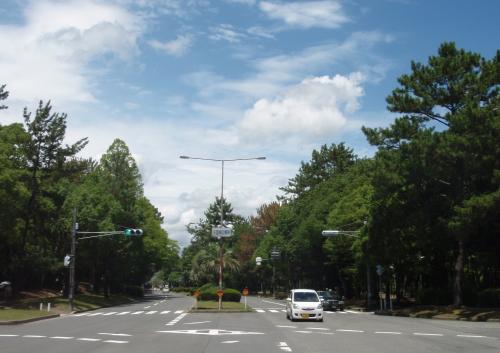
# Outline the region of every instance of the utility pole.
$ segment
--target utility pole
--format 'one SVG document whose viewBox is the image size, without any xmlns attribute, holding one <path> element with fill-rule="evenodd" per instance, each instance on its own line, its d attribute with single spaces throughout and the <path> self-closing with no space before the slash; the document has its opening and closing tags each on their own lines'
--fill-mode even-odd
<svg viewBox="0 0 500 353">
<path fill-rule="evenodd" d="M 76 218 L 76 207 L 73 210 L 72 222 L 71 245 L 70 266 L 69 271 L 70 269 L 69 278 L 69 291 L 68 300 L 69 298 L 70 311 L 73 312 L 74 310 L 74 298 L 75 276 L 75 272 L 76 250 L 76 233 L 77 229 Z"/>
</svg>

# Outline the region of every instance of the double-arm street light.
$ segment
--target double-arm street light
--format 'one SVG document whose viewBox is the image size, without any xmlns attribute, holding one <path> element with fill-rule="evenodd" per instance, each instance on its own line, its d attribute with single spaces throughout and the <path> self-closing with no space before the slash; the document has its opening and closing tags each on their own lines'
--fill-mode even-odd
<svg viewBox="0 0 500 353">
<path fill-rule="evenodd" d="M 189 159 L 209 161 L 221 162 L 221 186 L 220 209 L 220 227 L 225 227 L 224 222 L 223 202 L 224 176 L 224 166 L 225 162 L 245 161 L 250 160 L 264 160 L 267 158 L 265 157 L 237 158 L 231 159 L 218 159 L 195 157 L 181 155 L 180 158 L 183 159 Z M 219 278 L 219 288 L 222 289 L 223 282 L 223 243 L 222 241 L 223 237 L 219 235 L 220 245 L 220 255 Z"/>
<path fill-rule="evenodd" d="M 360 231 L 354 231 L 334 230 L 323 230 L 321 235 L 328 237 L 334 237 L 338 236 L 343 235 L 351 237 L 359 237 Z M 366 264 L 367 276 L 367 308 L 369 308 L 371 304 L 371 299 L 370 270 L 368 260 Z M 365 223 L 366 225 L 366 220 Z"/>
</svg>

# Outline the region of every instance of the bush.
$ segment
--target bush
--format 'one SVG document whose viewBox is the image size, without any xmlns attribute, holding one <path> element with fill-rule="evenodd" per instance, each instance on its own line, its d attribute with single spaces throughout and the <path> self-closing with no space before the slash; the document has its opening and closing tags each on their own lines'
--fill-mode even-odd
<svg viewBox="0 0 500 353">
<path fill-rule="evenodd" d="M 222 298 L 223 303 L 224 302 L 240 302 L 241 298 L 241 293 L 237 290 L 229 288 L 225 288 L 227 289 L 224 289 L 224 294 Z M 218 297 L 216 291 L 217 293 L 218 288 L 214 287 L 211 287 L 201 292 L 199 299 L 201 300 L 210 301 L 218 301 Z"/>
<path fill-rule="evenodd" d="M 418 304 L 423 305 L 449 305 L 452 301 L 452 295 L 451 291 L 445 288 L 425 288 L 417 293 L 416 300 Z"/>
<path fill-rule="evenodd" d="M 171 292 L 186 292 L 191 293 L 193 290 L 193 288 L 189 287 L 175 287 L 170 289 Z"/>
<path fill-rule="evenodd" d="M 489 288 L 491 289 L 486 289 L 478 293 L 478 305 L 481 307 L 500 307 L 500 288 Z"/>
<path fill-rule="evenodd" d="M 143 297 L 144 295 L 144 290 L 142 286 L 126 285 L 124 287 L 124 291 L 126 295 L 129 295 L 133 297 Z"/>
</svg>

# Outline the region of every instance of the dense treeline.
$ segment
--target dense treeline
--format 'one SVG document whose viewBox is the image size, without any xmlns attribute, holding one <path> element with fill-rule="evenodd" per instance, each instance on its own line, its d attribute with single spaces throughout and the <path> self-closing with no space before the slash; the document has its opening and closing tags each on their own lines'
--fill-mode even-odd
<svg viewBox="0 0 500 353">
<path fill-rule="evenodd" d="M 178 259 L 178 247 L 161 227 L 162 216 L 144 195 L 139 170 L 124 141 L 116 139 L 99 162 L 77 156 L 87 143 L 87 139 L 82 139 L 71 145 L 63 144 L 66 131 L 66 114 L 53 113 L 51 105 L 40 103 L 34 115 L 25 108 L 23 124 L 0 125 L 0 278 L 11 282 L 15 290 L 46 288 L 67 289 L 68 270 L 63 265 L 63 259 L 70 251 L 72 217 L 73 209 L 77 209 L 77 219 L 80 231 L 99 231 L 122 230 L 126 227 L 144 228 L 144 237 L 127 238 L 121 235 L 78 241 L 76 261 L 76 275 L 77 281 L 90 283 L 95 290 L 122 292 L 129 288 L 146 283 L 156 271 L 170 271 Z M 5 86 L 0 86 L 0 102 L 9 96 Z M 0 109 L 8 109 L 5 104 Z"/>
<path fill-rule="evenodd" d="M 296 176 L 283 188 L 284 194 L 278 202 L 262 206 L 254 217 L 248 220 L 232 215 L 226 219 L 236 219 L 234 237 L 224 244 L 236 262 L 226 276 L 229 285 L 238 288 L 248 285 L 254 290 L 271 289 L 273 265 L 279 291 L 295 287 L 334 288 L 344 295 L 365 297 L 368 291 L 373 299 L 378 291 L 392 291 L 399 299 L 416 298 L 418 302 L 435 304 L 500 305 L 500 111 L 500 51 L 490 61 L 478 54 L 459 49 L 452 43 L 444 43 L 439 48 L 438 55 L 430 57 L 426 64 L 411 62 L 411 72 L 398 78 L 399 86 L 387 97 L 388 111 L 400 114 L 388 128 L 362 128 L 369 142 L 378 148 L 374 157 L 361 159 L 344 143 L 327 145 L 313 152 L 310 162 L 303 162 Z M 210 206 L 198 229 L 188 228 L 194 236 L 192 245 L 184 250 L 181 266 L 174 279 L 182 285 L 199 285 L 207 281 L 216 281 L 217 266 L 208 267 L 203 265 L 216 260 L 217 250 L 209 235 L 210 225 L 217 224 L 217 202 Z M 272 247 L 281 249 L 281 258 L 277 261 L 264 261 L 261 267 L 254 266 L 256 255 L 269 260 Z M 321 235 L 326 229 L 350 232 L 327 238 Z M 379 279 L 376 272 L 377 265 L 384 270 Z M 204 276 L 197 276 L 196 268 L 205 270 Z M 214 246 L 211 256 L 206 254 L 210 246 Z M 226 202 L 227 212 L 233 212 Z"/>
</svg>

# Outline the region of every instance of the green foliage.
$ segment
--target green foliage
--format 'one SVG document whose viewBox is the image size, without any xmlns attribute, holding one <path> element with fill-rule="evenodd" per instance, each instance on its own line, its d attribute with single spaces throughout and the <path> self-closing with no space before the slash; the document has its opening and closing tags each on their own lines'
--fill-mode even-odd
<svg viewBox="0 0 500 353">
<path fill-rule="evenodd" d="M 222 298 L 222 302 L 240 302 L 241 298 L 241 294 L 238 290 L 229 288 L 224 288 L 224 294 Z M 218 301 L 219 299 L 217 293 L 218 287 L 208 287 L 201 292 L 199 299 L 205 301 Z"/>
<path fill-rule="evenodd" d="M 497 308 L 500 307 L 500 288 L 490 288 L 482 291 L 478 293 L 478 305 L 482 307 L 493 307 Z"/>
</svg>

